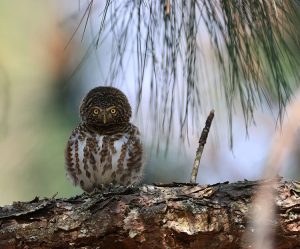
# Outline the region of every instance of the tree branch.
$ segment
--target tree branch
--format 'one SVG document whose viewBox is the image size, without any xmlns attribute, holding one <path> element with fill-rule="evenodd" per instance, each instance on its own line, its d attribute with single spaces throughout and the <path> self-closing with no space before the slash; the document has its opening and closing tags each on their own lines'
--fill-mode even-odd
<svg viewBox="0 0 300 249">
<path fill-rule="evenodd" d="M 85 246 L 85 248 L 216 248 L 239 248 L 243 246 L 251 246 L 242 235 L 247 227 L 249 228 L 251 202 L 256 192 L 258 184 L 273 185 L 274 181 L 245 181 L 230 184 L 226 183 L 205 186 L 188 184 L 146 185 L 136 188 L 127 188 L 121 187 L 102 194 L 101 193 L 91 196 L 85 194 L 68 199 L 35 199 L 29 202 L 16 202 L 11 205 L 0 208 L 0 248 L 77 248 Z M 277 208 L 276 220 L 270 221 L 276 229 L 276 248 L 300 248 L 300 198 L 297 191 L 292 183 L 280 182 L 274 187 L 277 192 L 275 200 Z"/>
</svg>

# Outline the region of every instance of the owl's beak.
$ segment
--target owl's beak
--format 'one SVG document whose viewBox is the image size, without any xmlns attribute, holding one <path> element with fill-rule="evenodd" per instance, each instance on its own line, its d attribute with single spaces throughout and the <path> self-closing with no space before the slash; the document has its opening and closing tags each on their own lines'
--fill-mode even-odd
<svg viewBox="0 0 300 249">
<path fill-rule="evenodd" d="M 106 124 L 107 122 L 107 117 L 105 113 L 103 116 L 103 123 Z"/>
</svg>

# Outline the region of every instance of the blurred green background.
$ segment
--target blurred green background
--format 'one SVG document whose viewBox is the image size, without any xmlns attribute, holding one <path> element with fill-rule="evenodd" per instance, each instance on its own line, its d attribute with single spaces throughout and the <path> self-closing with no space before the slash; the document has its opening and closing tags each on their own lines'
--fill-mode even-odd
<svg viewBox="0 0 300 249">
<path fill-rule="evenodd" d="M 68 71 L 69 55 L 73 48 L 65 50 L 65 46 L 70 34 L 65 31 L 59 23 L 61 14 L 66 14 L 61 11 L 59 1 L 1 1 L 0 6 L 0 92 L 1 122 L 0 129 L 0 204 L 9 203 L 15 200 L 27 200 L 32 198 L 36 195 L 50 196 L 58 192 L 63 196 L 79 193 L 66 181 L 63 163 L 63 154 L 65 143 L 74 124 L 74 116 L 66 111 L 66 105 L 61 103 L 66 85 L 64 75 Z"/>
</svg>

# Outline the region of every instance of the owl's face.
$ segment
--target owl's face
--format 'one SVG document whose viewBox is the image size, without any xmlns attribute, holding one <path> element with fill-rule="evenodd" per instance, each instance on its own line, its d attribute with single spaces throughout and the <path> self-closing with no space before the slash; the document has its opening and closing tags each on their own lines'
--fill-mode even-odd
<svg viewBox="0 0 300 249">
<path fill-rule="evenodd" d="M 131 115 L 131 108 L 127 98 L 121 91 L 115 88 L 111 87 L 96 87 L 89 92 L 83 100 L 80 107 L 80 115 L 83 121 L 90 125 L 95 126 L 108 126 L 121 124 L 129 122 Z"/>
</svg>

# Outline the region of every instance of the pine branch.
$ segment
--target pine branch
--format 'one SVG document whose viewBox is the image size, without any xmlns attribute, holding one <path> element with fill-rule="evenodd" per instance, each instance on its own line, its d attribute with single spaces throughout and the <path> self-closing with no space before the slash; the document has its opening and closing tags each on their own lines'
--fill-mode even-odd
<svg viewBox="0 0 300 249">
<path fill-rule="evenodd" d="M 263 102 L 269 103 L 275 99 L 279 108 L 278 116 L 281 120 L 286 104 L 299 80 L 299 69 L 300 33 L 298 28 L 299 15 L 298 17 L 299 6 L 293 1 L 248 0 L 244 1 L 228 0 L 213 1 L 209 0 L 174 1 L 135 1 L 107 0 L 99 25 L 99 32 L 95 36 L 92 45 L 95 50 L 111 37 L 111 55 L 109 72 L 106 82 L 123 82 L 123 77 L 125 73 L 131 70 L 136 72 L 135 82 L 126 82 L 136 86 L 136 92 L 138 103 L 142 99 L 144 90 L 150 88 L 150 111 L 156 124 L 152 127 L 160 129 L 158 134 L 170 134 L 174 127 L 180 125 L 182 132 L 188 132 L 187 128 L 192 119 L 197 119 L 203 108 L 200 97 L 206 85 L 204 76 L 207 59 L 203 54 L 206 49 L 201 42 L 204 28 L 209 35 L 211 46 L 214 52 L 212 60 L 216 62 L 221 73 L 221 79 L 215 89 L 222 89 L 222 94 L 226 100 L 229 120 L 232 124 L 232 112 L 237 99 L 244 113 L 246 127 L 253 119 L 253 110 Z M 126 67 L 130 61 L 134 64 L 133 68 Z M 151 74 L 151 79 L 145 77 L 146 72 Z M 163 117 L 159 117 L 156 113 L 163 113 Z"/>
</svg>

